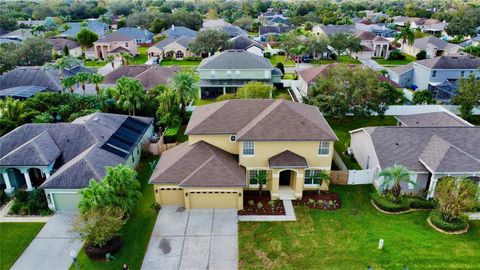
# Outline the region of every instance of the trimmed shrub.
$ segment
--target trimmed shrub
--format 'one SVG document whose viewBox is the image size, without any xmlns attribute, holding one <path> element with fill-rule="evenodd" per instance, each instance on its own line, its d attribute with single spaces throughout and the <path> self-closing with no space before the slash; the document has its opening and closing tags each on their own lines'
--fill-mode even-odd
<svg viewBox="0 0 480 270">
<path fill-rule="evenodd" d="M 164 133 L 164 142 L 167 143 L 173 143 L 176 141 L 177 135 L 180 129 L 180 125 L 176 126 L 175 126 L 167 128 Z"/>
<path fill-rule="evenodd" d="M 264 55 L 265 58 L 270 58 L 271 57 L 271 53 L 269 52 L 265 52 Z"/>
<path fill-rule="evenodd" d="M 281 56 L 283 56 L 287 53 L 284 51 L 278 51 L 278 53 L 277 54 Z"/>
<path fill-rule="evenodd" d="M 24 191 L 17 191 L 14 196 L 14 201 L 10 209 L 9 213 L 17 215 L 49 215 L 53 212 L 48 208 L 48 205 L 44 190 L 42 189 L 36 189 L 30 192 Z"/>
<path fill-rule="evenodd" d="M 407 210 L 410 208 L 410 203 L 408 199 L 404 197 L 400 198 L 400 202 L 397 203 L 393 202 L 387 198 L 376 193 L 372 193 L 374 194 L 371 194 L 371 198 L 379 209 L 389 212 L 399 212 Z"/>
<path fill-rule="evenodd" d="M 420 52 L 416 54 L 416 60 L 422 60 L 426 59 L 427 55 L 426 51 L 425 50 L 421 50 Z"/>
<path fill-rule="evenodd" d="M 388 60 L 404 60 L 406 58 L 405 55 L 402 54 L 400 50 L 394 50 L 391 52 L 390 53 L 388 57 Z"/>
<path fill-rule="evenodd" d="M 465 229 L 468 225 L 468 222 L 466 218 L 461 219 L 463 218 L 456 219 L 451 222 L 446 221 L 443 217 L 442 213 L 441 212 L 437 210 L 433 210 L 430 214 L 430 220 L 432 224 L 441 229 L 448 232 L 460 231 Z"/>
<path fill-rule="evenodd" d="M 411 197 L 413 198 L 409 198 L 410 203 L 410 207 L 416 209 L 434 209 L 437 205 L 436 201 L 434 200 L 428 200 L 418 197 Z"/>
</svg>

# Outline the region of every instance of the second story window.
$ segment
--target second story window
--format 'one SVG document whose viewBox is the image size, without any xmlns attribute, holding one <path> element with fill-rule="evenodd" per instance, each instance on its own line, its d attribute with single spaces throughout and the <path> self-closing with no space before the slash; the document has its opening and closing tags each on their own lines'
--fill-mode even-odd
<svg viewBox="0 0 480 270">
<path fill-rule="evenodd" d="M 327 141 L 325 142 L 319 142 L 318 155 L 329 155 L 330 145 L 331 144 Z"/>
<path fill-rule="evenodd" d="M 243 152 L 242 152 L 244 156 L 253 156 L 255 152 L 254 149 L 254 142 L 250 141 L 246 141 L 242 143 L 243 147 Z"/>
<path fill-rule="evenodd" d="M 437 73 L 437 71 L 433 71 L 432 76 L 432 77 L 436 77 Z"/>
<path fill-rule="evenodd" d="M 127 43 L 126 41 L 125 46 L 128 47 L 128 42 Z"/>
</svg>

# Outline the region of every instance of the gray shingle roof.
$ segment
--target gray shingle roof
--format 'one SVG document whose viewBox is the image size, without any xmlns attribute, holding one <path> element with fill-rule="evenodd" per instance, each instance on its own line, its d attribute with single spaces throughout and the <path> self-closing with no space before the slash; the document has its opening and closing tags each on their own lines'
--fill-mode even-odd
<svg viewBox="0 0 480 270">
<path fill-rule="evenodd" d="M 154 45 L 156 47 L 160 49 L 162 49 L 167 46 L 175 42 L 186 48 L 188 48 L 190 44 L 194 41 L 195 41 L 195 37 L 192 37 L 182 36 L 178 38 L 174 38 L 168 37 L 165 39 L 160 41 Z"/>
<path fill-rule="evenodd" d="M 101 38 L 94 42 L 95 43 L 105 42 L 105 43 L 117 41 L 128 41 L 135 40 L 135 38 L 122 32 L 116 31 L 112 33 L 105 36 L 106 37 Z"/>
<path fill-rule="evenodd" d="M 303 141 L 337 140 L 336 136 L 317 108 L 314 106 L 283 100 L 229 100 L 198 107 L 193 113 L 190 121 L 186 129 L 186 134 L 190 135 L 195 134 L 236 134 L 238 140 Z"/>
<path fill-rule="evenodd" d="M 46 91 L 48 89 L 44 86 L 34 86 L 27 85 L 23 86 L 20 86 L 4 89 L 0 91 L 0 97 L 11 97 L 15 98 L 24 99 L 31 97 L 40 92 Z"/>
<path fill-rule="evenodd" d="M 61 51 L 64 49 L 65 45 L 70 49 L 74 49 L 75 48 L 80 47 L 80 44 L 72 40 L 67 39 L 63 38 L 49 38 L 51 39 L 46 39 L 46 42 L 52 44 L 54 50 Z"/>
<path fill-rule="evenodd" d="M 176 72 L 180 71 L 180 68 L 175 66 L 169 67 L 161 67 L 157 65 L 126 65 L 120 67 L 106 75 L 103 82 L 105 84 L 115 84 L 117 80 L 124 76 L 136 79 L 140 81 L 145 90 L 149 90 L 160 84 L 166 84 L 171 76 Z"/>
<path fill-rule="evenodd" d="M 246 50 L 251 47 L 254 46 L 261 48 L 263 51 L 263 46 L 259 43 L 251 39 L 247 36 L 240 35 L 231 39 L 230 40 L 230 45 L 231 49 L 240 50 Z"/>
<path fill-rule="evenodd" d="M 280 34 L 285 33 L 293 29 L 293 27 L 289 26 L 260 26 L 259 31 L 259 35 L 276 34 Z"/>
<path fill-rule="evenodd" d="M 326 35 L 329 36 L 342 32 L 350 33 L 354 33 L 356 30 L 355 26 L 353 25 L 319 25 L 319 26 Z"/>
<path fill-rule="evenodd" d="M 108 29 L 108 25 L 104 23 L 97 20 L 88 20 L 86 29 L 87 28 L 96 33 L 101 37 L 105 36 L 106 30 Z M 81 29 L 82 27 L 82 23 L 80 22 L 69 22 L 67 23 L 70 27 L 71 28 L 58 35 L 59 36 L 71 37 L 75 38 L 78 33 Z"/>
<path fill-rule="evenodd" d="M 416 48 L 425 50 L 426 48 L 430 47 L 434 47 L 440 50 L 444 50 L 459 49 L 461 48 L 461 46 L 454 44 L 449 43 L 441 39 L 434 36 L 426 36 L 426 37 L 415 39 L 415 40 L 412 46 Z"/>
<path fill-rule="evenodd" d="M 117 32 L 119 32 L 128 37 L 134 39 L 144 39 L 148 40 L 152 38 L 154 35 L 153 33 L 145 29 L 130 27 L 123 27 L 117 30 Z"/>
<path fill-rule="evenodd" d="M 257 55 L 243 50 L 227 50 L 202 60 L 197 70 L 208 69 L 229 69 L 233 70 L 244 69 L 266 69 L 270 70 L 274 68 L 271 63 L 268 59 Z"/>
<path fill-rule="evenodd" d="M 34 66 L 28 66 L 24 67 L 18 67 L 13 70 L 6 73 L 0 76 L 0 90 L 21 86 L 38 86 L 45 87 L 49 90 L 54 91 L 61 91 L 62 87 L 60 82 L 58 78 L 58 73 L 56 69 L 47 69 L 42 67 Z M 77 66 L 71 69 L 64 69 L 63 76 L 66 77 L 72 76 L 79 72 L 92 72 L 91 70 L 86 68 L 82 66 Z"/>
<path fill-rule="evenodd" d="M 390 68 L 389 71 L 398 74 L 402 74 L 407 72 L 411 70 L 413 70 L 413 66 L 414 66 L 413 62 L 406 65 L 399 66 L 394 68 Z"/>
<path fill-rule="evenodd" d="M 203 141 L 200 141 L 190 145 L 186 142 L 163 153 L 151 177 L 149 182 L 153 184 L 177 184 L 182 187 L 241 187 L 246 186 L 246 178 L 245 169 L 238 164 L 238 157 Z"/>
<path fill-rule="evenodd" d="M 269 164 L 270 168 L 287 168 L 285 167 L 294 168 L 308 168 L 308 164 L 305 158 L 295 153 L 288 150 L 287 150 L 273 156 L 269 159 Z"/>
<path fill-rule="evenodd" d="M 105 150 L 100 147 L 116 132 L 129 116 L 103 113 L 97 113 L 76 119 L 73 123 L 39 124 L 27 124 L 19 127 L 0 138 L 0 166 L 10 166 L 20 163 L 26 166 L 40 165 L 45 166 L 55 160 L 55 171 L 47 181 L 43 183 L 42 187 L 56 189 L 63 188 L 74 189 L 86 187 L 90 179 L 100 180 L 105 175 L 105 166 L 115 166 L 125 161 L 125 159 L 111 152 Z M 133 117 L 145 123 L 151 123 L 152 119 L 141 117 Z"/>
<path fill-rule="evenodd" d="M 450 55 L 441 56 L 429 59 L 417 61 L 415 63 L 426 67 L 432 69 L 478 69 L 480 66 L 480 58 L 475 57 L 467 54 L 448 54 Z"/>
<path fill-rule="evenodd" d="M 411 127 L 430 127 L 453 126 L 472 126 L 468 124 L 463 120 L 458 117 L 446 112 L 433 112 L 431 113 L 425 113 L 409 115 L 402 115 L 396 116 L 396 119 L 406 126 Z"/>
<path fill-rule="evenodd" d="M 477 162 L 480 160 L 480 127 L 376 127 L 364 129 L 369 133 L 382 169 L 397 164 L 401 164 L 411 171 L 420 172 L 427 172 L 426 168 L 420 161 L 422 154 L 425 162 L 438 166 L 438 172 L 448 172 L 443 170 L 448 169 L 452 172 L 461 172 L 466 169 L 478 166 L 474 171 L 480 172 L 480 167 Z M 445 141 L 449 144 L 448 149 L 444 148 L 440 149 L 440 143 L 445 148 L 443 141 Z M 440 153 L 441 149 L 445 152 L 440 163 L 437 159 L 441 157 Z M 433 136 L 439 137 L 431 142 Z M 466 158 L 465 155 L 472 158 Z M 464 163 L 458 164 L 459 161 Z"/>
<path fill-rule="evenodd" d="M 197 33 L 197 32 L 193 30 L 186 27 L 180 26 L 173 26 L 163 32 L 161 33 L 168 36 L 166 37 L 174 38 L 178 38 L 183 36 L 192 37 L 196 37 Z"/>
</svg>

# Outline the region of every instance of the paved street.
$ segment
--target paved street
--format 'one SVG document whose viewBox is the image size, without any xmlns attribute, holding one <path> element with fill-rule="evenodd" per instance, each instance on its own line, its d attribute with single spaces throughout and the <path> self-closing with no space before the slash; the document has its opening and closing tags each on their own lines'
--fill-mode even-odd
<svg viewBox="0 0 480 270">
<path fill-rule="evenodd" d="M 188 211 L 181 207 L 171 206 L 164 206 L 159 213 L 142 266 L 143 270 L 182 270 L 187 269 L 191 270 L 198 269 L 221 270 L 227 269 L 234 270 L 238 268 L 238 219 L 236 209 L 195 209 Z"/>
<path fill-rule="evenodd" d="M 77 252 L 81 249 L 82 241 L 75 238 L 72 234 L 68 232 L 74 213 L 58 213 L 53 215 L 20 257 L 15 263 L 10 270 L 68 270 L 72 262 L 70 255 L 70 252 L 73 250 Z"/>
</svg>

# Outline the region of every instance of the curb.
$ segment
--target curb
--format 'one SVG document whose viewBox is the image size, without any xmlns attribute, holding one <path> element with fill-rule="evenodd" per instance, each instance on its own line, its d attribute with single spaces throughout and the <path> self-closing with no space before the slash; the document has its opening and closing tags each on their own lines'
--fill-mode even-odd
<svg viewBox="0 0 480 270">
<path fill-rule="evenodd" d="M 463 234 L 467 232 L 468 232 L 470 226 L 471 225 L 467 223 L 467 227 L 464 229 L 460 231 L 445 231 L 437 227 L 431 222 L 430 217 L 428 217 L 427 220 L 428 224 L 437 231 L 443 233 L 443 234 L 452 235 L 458 235 Z"/>
</svg>

